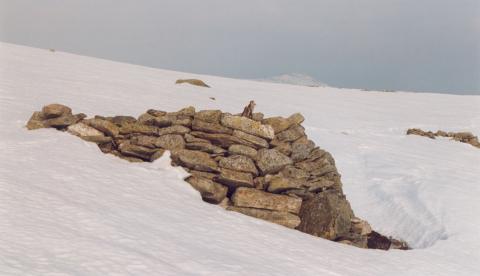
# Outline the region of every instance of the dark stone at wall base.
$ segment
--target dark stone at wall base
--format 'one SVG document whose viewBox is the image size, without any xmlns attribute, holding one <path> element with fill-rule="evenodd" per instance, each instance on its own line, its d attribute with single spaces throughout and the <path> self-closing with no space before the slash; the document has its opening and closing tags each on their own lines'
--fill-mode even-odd
<svg viewBox="0 0 480 276">
<path fill-rule="evenodd" d="M 390 239 L 378 233 L 379 232 L 372 231 L 367 237 L 367 244 L 368 248 L 375 249 L 388 250 L 390 247 L 391 243 Z"/>
</svg>

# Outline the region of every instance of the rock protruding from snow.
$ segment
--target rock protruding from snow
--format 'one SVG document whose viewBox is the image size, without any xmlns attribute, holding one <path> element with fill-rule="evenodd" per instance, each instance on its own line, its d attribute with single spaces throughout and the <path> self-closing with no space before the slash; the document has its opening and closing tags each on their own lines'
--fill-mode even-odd
<svg viewBox="0 0 480 276">
<path fill-rule="evenodd" d="M 96 143 L 102 152 L 112 154 L 131 162 L 152 162 L 161 157 L 166 150 L 171 150 L 172 165 L 181 166 L 192 175 L 184 179 L 200 193 L 204 201 L 221 206 L 226 209 L 302 231 L 309 234 L 364 248 L 408 248 L 405 244 L 372 231 L 367 222 L 356 218 L 342 190 L 342 184 L 332 156 L 309 140 L 301 123 L 306 119 L 298 112 L 287 118 L 279 117 L 264 118 L 262 113 L 253 113 L 252 101 L 244 116 L 234 115 L 217 110 L 205 110 L 197 111 L 191 106 L 172 113 L 151 108 L 137 118 L 130 116 L 103 117 L 98 115 L 88 119 L 83 114 L 73 115 L 69 107 L 57 104 L 45 106 L 42 111 L 34 112 L 26 126 L 30 129 L 52 127 L 69 132 L 87 141 Z M 470 139 L 468 135 L 457 135 L 458 139 Z"/>
<path fill-rule="evenodd" d="M 452 139 L 453 140 L 458 141 L 463 143 L 467 143 L 475 147 L 480 148 L 480 141 L 479 141 L 477 136 L 475 136 L 470 132 L 447 132 L 440 130 L 434 133 L 435 132 L 429 131 L 424 131 L 420 129 L 416 128 L 412 128 L 407 130 L 407 135 L 417 135 L 427 137 L 433 139 L 435 139 L 435 137 L 447 137 Z"/>
</svg>

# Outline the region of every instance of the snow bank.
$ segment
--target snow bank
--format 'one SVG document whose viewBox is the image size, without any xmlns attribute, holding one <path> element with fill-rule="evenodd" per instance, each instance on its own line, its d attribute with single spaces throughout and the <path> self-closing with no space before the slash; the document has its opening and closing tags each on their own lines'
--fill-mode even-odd
<svg viewBox="0 0 480 276">
<path fill-rule="evenodd" d="M 0 275 L 98 275 L 114 274 L 155 275 L 380 275 L 480 275 L 480 216 L 476 213 L 480 206 L 480 151 L 466 144 L 404 135 L 406 128 L 416 127 L 434 130 L 480 132 L 480 97 L 429 94 L 366 92 L 345 89 L 297 87 L 292 91 L 292 86 L 174 72 L 1 43 L 0 48 L 0 228 Z M 95 145 L 50 129 L 27 131 L 23 126 L 33 111 L 48 103 L 59 102 L 70 106 L 75 112 L 110 115 L 123 114 L 137 115 L 149 108 L 174 110 L 193 104 L 199 109 L 221 109 L 238 113 L 251 98 L 269 116 L 303 112 L 308 136 L 333 154 L 343 178 L 345 192 L 357 215 L 369 221 L 374 229 L 403 238 L 418 249 L 407 251 L 390 251 L 364 250 L 320 239 L 273 224 L 230 212 L 202 202 L 199 195 L 182 180 L 183 171 L 170 167 L 164 158 L 150 164 L 134 164 L 100 153 Z M 212 89 L 173 84 L 178 78 L 199 78 L 210 84 Z"/>
</svg>

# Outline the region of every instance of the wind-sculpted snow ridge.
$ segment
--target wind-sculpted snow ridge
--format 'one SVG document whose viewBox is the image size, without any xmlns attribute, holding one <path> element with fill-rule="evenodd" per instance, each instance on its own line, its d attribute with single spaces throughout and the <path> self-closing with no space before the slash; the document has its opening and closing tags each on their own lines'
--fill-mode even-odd
<svg viewBox="0 0 480 276">
<path fill-rule="evenodd" d="M 0 274 L 5 275 L 259 275 L 479 275 L 480 219 L 478 215 L 480 192 L 479 174 L 480 152 L 470 145 L 441 139 L 434 140 L 405 134 L 405 130 L 413 126 L 423 129 L 480 133 L 480 97 L 401 92 L 389 93 L 329 88 L 312 88 L 224 78 L 155 69 L 63 53 L 0 43 L 0 226 Z M 342 173 L 343 190 L 357 216 L 368 221 L 374 229 L 385 235 L 404 238 L 415 250 L 365 250 L 329 241 L 204 203 L 196 191 L 184 183 L 184 170 L 169 165 L 170 159 L 166 155 L 152 163 L 129 163 L 110 155 L 99 154 L 97 145 L 52 129 L 26 130 L 23 124 L 33 111 L 48 103 L 61 102 L 77 111 L 108 116 L 140 114 L 151 107 L 166 110 L 177 110 L 192 103 L 199 109 L 217 109 L 238 111 L 252 98 L 267 116 L 287 116 L 301 110 L 307 121 L 304 125 L 306 134 L 334 156 L 337 169 Z M 175 84 L 176 79 L 203 79 L 211 88 Z"/>
</svg>

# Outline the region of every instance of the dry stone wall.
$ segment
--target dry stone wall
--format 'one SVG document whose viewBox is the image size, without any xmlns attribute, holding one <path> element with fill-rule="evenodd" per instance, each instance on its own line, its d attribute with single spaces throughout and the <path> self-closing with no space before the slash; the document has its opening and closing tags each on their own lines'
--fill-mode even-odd
<svg viewBox="0 0 480 276">
<path fill-rule="evenodd" d="M 440 130 L 436 132 L 428 131 L 424 131 L 420 129 L 416 128 L 411 128 L 407 130 L 407 135 L 415 135 L 427 137 L 433 139 L 437 137 L 445 137 L 450 138 L 455 141 L 459 141 L 460 142 L 469 144 L 475 147 L 480 148 L 480 141 L 479 141 L 477 136 L 475 136 L 470 132 L 447 132 Z"/>
<path fill-rule="evenodd" d="M 341 178 L 331 154 L 315 145 L 307 136 L 302 125 L 304 118 L 299 112 L 286 118 L 280 117 L 263 118 L 263 113 L 252 113 L 252 102 L 246 116 L 236 115 L 216 110 L 206 110 L 196 111 L 194 107 L 188 107 L 173 113 L 151 109 L 138 117 L 124 116 L 105 117 L 97 116 L 90 118 L 83 114 L 72 114 L 72 110 L 64 105 L 56 104 L 47 105 L 40 111 L 34 112 L 27 124 L 28 129 L 46 128 L 50 127 L 66 131 L 87 141 L 96 143 L 102 152 L 114 155 L 131 162 L 152 162 L 162 156 L 167 149 L 171 152 L 172 165 L 181 166 L 191 174 L 185 180 L 200 193 L 204 201 L 219 205 L 228 210 L 268 221 L 320 237 L 364 248 L 388 249 L 393 248 L 408 249 L 405 243 L 382 235 L 372 230 L 367 222 L 356 217 L 342 190 Z"/>
</svg>

